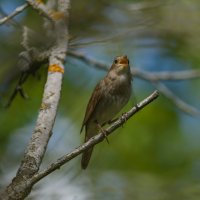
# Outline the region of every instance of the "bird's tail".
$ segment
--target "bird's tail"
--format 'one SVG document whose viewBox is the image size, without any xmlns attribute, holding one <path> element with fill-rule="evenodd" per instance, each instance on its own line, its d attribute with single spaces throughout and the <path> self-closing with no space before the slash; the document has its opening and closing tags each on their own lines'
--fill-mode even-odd
<svg viewBox="0 0 200 200">
<path fill-rule="evenodd" d="M 86 169 L 88 165 L 93 151 L 93 147 L 83 152 L 82 156 L 81 165 L 82 169 Z"/>
<path fill-rule="evenodd" d="M 98 132 L 97 127 L 95 123 L 88 123 L 87 125 L 86 123 L 85 130 L 85 142 L 86 142 Z M 92 147 L 87 150 L 83 152 L 82 156 L 81 165 L 82 169 L 86 169 L 88 165 L 93 151 L 93 147 Z"/>
</svg>

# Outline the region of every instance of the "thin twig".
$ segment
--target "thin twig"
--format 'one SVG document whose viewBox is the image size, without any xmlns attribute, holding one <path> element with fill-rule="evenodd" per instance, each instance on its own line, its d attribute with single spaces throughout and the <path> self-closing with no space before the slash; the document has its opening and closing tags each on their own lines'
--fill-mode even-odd
<svg viewBox="0 0 200 200">
<path fill-rule="evenodd" d="M 181 110 L 188 114 L 193 116 L 200 115 L 200 111 L 194 107 L 188 104 L 181 99 L 176 95 L 168 88 L 162 83 L 160 82 L 155 82 L 154 84 L 158 90 L 162 93 L 168 98 L 173 101 L 176 106 Z"/>
<path fill-rule="evenodd" d="M 66 163 L 74 158 L 80 154 L 84 151 L 101 142 L 106 138 L 102 132 L 97 135 L 93 137 L 85 143 L 78 147 L 76 149 L 69 153 L 61 157 L 55 162 L 53 163 L 45 169 L 43 171 L 39 172 L 32 177 L 30 181 L 35 183 L 37 182 L 49 174 L 58 169 Z M 107 135 L 109 135 L 124 124 L 128 120 L 135 114 L 146 106 L 150 103 L 154 101 L 159 95 L 158 91 L 154 91 L 154 92 L 142 101 L 135 106 L 131 108 L 128 112 L 124 114 L 114 122 L 105 130 Z"/>
<path fill-rule="evenodd" d="M 193 79 L 200 78 L 200 70 L 193 70 L 175 71 L 171 71 L 153 72 L 147 71 L 136 68 L 133 68 L 131 71 L 132 75 L 139 78 L 153 82 L 155 81 L 172 80 L 176 81 L 180 80 Z M 108 70 L 108 65 L 104 63 L 94 60 L 81 53 L 69 51 L 68 54 L 69 55 L 78 59 L 79 59 L 84 62 L 95 67 L 95 68 L 103 70 Z"/>
<path fill-rule="evenodd" d="M 153 72 L 145 71 L 140 69 L 134 68 L 136 69 L 132 69 L 132 72 L 133 76 L 136 76 L 149 81 L 162 81 L 164 80 L 177 81 L 189 79 L 195 79 L 200 78 L 200 70 L 193 70 L 175 71 L 171 71 Z"/>
<path fill-rule="evenodd" d="M 96 68 L 102 70 L 106 70 L 107 72 L 108 68 L 108 67 L 105 63 L 99 62 L 90 58 L 89 58 L 83 54 L 81 53 L 76 52 L 68 51 L 68 55 L 76 58 L 79 59 L 84 62 L 95 67 Z"/>
<path fill-rule="evenodd" d="M 200 111 L 194 107 L 188 104 L 182 100 L 163 84 L 160 81 L 168 80 L 173 81 L 177 81 L 191 79 L 195 79 L 200 78 L 200 70 L 194 70 L 178 71 L 174 71 L 152 72 L 146 71 L 136 68 L 132 68 L 131 70 L 132 76 L 136 77 L 149 81 L 156 86 L 157 89 L 165 96 L 174 102 L 174 103 L 179 109 L 188 114 L 193 115 L 199 115 Z M 104 70 L 108 70 L 108 66 L 105 64 L 101 62 L 96 61 L 90 58 L 89 58 L 83 54 L 75 52 L 69 52 L 67 54 L 75 58 L 77 58 L 86 63 L 98 69 Z"/>
<path fill-rule="evenodd" d="M 164 5 L 163 1 L 162 3 L 159 1 L 149 1 L 151 2 L 146 1 L 145 2 L 141 2 L 133 3 L 129 4 L 128 9 L 132 11 L 140 11 L 149 9 L 153 9 L 161 6 L 166 5 L 166 1 Z"/>
<path fill-rule="evenodd" d="M 29 5 L 30 4 L 26 3 L 16 8 L 12 13 L 7 16 L 3 17 L 5 18 L 0 19 L 0 25 L 4 24 L 6 22 L 10 19 L 11 19 L 17 15 L 25 10 Z"/>
<path fill-rule="evenodd" d="M 144 27 L 140 27 L 138 28 L 133 27 L 129 29 L 126 29 L 126 30 L 119 33 L 113 34 L 102 39 L 101 37 L 101 39 L 95 38 L 95 40 L 92 40 L 84 42 L 79 41 L 79 38 L 72 38 L 69 45 L 70 45 L 70 48 L 77 48 L 75 49 L 82 47 L 84 47 L 90 45 L 98 45 L 96 44 L 101 43 L 99 44 L 109 42 L 115 41 L 113 42 L 117 41 L 123 37 L 131 34 L 131 35 L 135 34 L 136 35 L 140 33 L 143 28 Z"/>
</svg>

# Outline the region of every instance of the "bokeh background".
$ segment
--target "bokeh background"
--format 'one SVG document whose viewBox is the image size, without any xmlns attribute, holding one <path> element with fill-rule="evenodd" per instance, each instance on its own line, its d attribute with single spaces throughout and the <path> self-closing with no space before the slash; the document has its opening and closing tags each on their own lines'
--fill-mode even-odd
<svg viewBox="0 0 200 200">
<path fill-rule="evenodd" d="M 35 186 L 31 194 L 27 199 L 82 200 L 88 199 L 123 200 L 133 199 L 138 200 L 166 200 L 185 199 L 196 200 L 200 198 L 200 117 L 189 115 L 178 108 L 173 101 L 162 95 L 156 101 L 137 114 L 122 127 L 109 137 L 110 145 L 104 142 L 96 146 L 90 165 L 85 172 L 80 169 L 80 156 L 68 163 L 59 170 L 50 175 Z M 200 11 L 200 4 L 199 0 L 137 1 L 131 0 L 127 1 L 117 0 L 104 1 L 80 0 L 72 0 L 71 4 L 69 32 L 72 39 L 70 49 L 84 54 L 91 59 L 102 62 L 110 66 L 115 56 L 123 54 L 128 55 L 132 67 L 152 72 L 186 70 L 199 69 L 200 63 Z M 36 77 L 31 76 L 25 84 L 24 88 L 30 99 L 24 100 L 18 95 L 8 109 L 3 108 L 18 81 L 19 69 L 16 65 L 19 54 L 23 49 L 20 43 L 22 39 L 22 26 L 27 26 L 38 32 L 42 27 L 42 19 L 36 12 L 29 8 L 8 23 L 0 26 L 0 104 L 0 189 L 9 183 L 16 172 L 34 127 L 41 100 L 47 72 L 47 66 L 42 66 Z M 73 57 L 67 56 L 66 61 L 66 68 L 64 76 L 62 95 L 53 134 L 47 150 L 42 168 L 54 161 L 60 156 L 72 150 L 83 142 L 83 134 L 80 136 L 80 129 L 87 103 L 95 84 L 107 73 L 94 68 Z M 166 86 L 185 102 L 199 109 L 200 91 L 199 93 L 200 79 L 173 81 L 162 81 Z M 125 111 L 151 93 L 156 88 L 152 83 L 136 77 L 133 81 L 133 94 L 129 103 L 124 109 Z M 0 0 L 0 13 L 10 13 L 18 6 L 25 2 Z"/>
</svg>

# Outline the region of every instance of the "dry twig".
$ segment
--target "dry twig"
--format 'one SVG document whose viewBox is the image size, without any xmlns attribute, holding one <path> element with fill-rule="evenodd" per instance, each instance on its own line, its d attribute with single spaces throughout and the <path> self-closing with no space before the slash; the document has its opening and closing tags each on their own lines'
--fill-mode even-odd
<svg viewBox="0 0 200 200">
<path fill-rule="evenodd" d="M 10 14 L 9 15 L 4 17 L 5 18 L 0 19 L 0 25 L 1 25 L 5 23 L 9 20 L 11 19 L 17 15 L 25 10 L 29 5 L 26 3 L 25 4 L 18 7 Z"/>
<path fill-rule="evenodd" d="M 188 104 L 181 99 L 177 96 L 166 86 L 163 83 L 159 82 L 155 82 L 154 84 L 158 90 L 162 93 L 169 99 L 174 102 L 174 103 L 178 108 L 186 113 L 187 113 L 193 116 L 200 115 L 200 114 L 199 110 L 192 106 Z"/>
</svg>

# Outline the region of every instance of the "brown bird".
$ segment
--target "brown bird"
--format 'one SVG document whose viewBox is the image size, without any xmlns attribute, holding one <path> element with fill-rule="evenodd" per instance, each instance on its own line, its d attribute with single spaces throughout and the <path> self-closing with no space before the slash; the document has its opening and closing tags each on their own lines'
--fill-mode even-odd
<svg viewBox="0 0 200 200">
<path fill-rule="evenodd" d="M 85 125 L 85 142 L 89 140 L 92 137 L 98 134 L 99 128 L 107 123 L 112 120 L 117 113 L 121 110 L 128 101 L 130 97 L 131 93 L 131 82 L 132 78 L 130 70 L 129 61 L 126 55 L 122 56 L 118 56 L 115 58 L 113 63 L 107 74 L 96 86 L 88 103 L 86 111 L 81 130 L 81 133 Z M 86 169 L 90 160 L 93 149 L 93 147 L 83 152 L 82 157 L 81 165 L 82 169 Z"/>
</svg>

